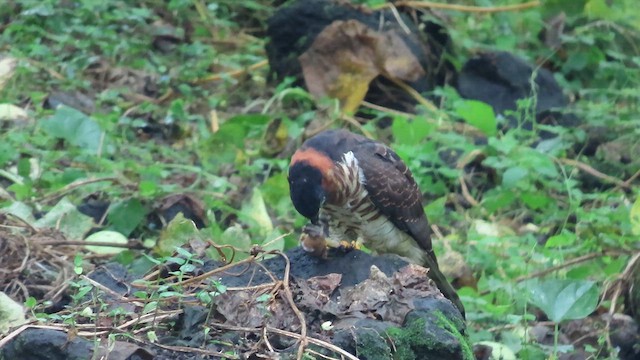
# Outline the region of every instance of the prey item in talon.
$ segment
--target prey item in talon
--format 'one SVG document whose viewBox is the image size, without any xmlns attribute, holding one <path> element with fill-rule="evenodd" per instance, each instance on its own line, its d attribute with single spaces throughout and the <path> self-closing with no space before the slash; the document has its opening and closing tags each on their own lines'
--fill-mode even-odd
<svg viewBox="0 0 640 360">
<path fill-rule="evenodd" d="M 322 227 L 316 225 L 310 224 L 305 226 L 300 237 L 300 242 L 303 249 L 311 254 L 311 255 L 325 258 L 327 255 L 327 240 L 322 228 Z"/>
</svg>

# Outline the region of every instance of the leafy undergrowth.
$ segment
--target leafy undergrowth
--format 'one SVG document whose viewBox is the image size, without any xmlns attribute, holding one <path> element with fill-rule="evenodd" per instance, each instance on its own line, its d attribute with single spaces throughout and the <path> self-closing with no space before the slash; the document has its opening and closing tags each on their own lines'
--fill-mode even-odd
<svg viewBox="0 0 640 360">
<path fill-rule="evenodd" d="M 616 331 L 608 314 L 635 314 L 631 302 L 624 303 L 626 282 L 631 274 L 640 236 L 639 163 L 640 20 L 633 1 L 548 1 L 542 6 L 510 12 L 484 13 L 448 10 L 442 20 L 457 46 L 456 68 L 479 50 L 506 50 L 549 68 L 573 102 L 569 112 L 581 119 L 578 126 L 539 124 L 529 127 L 536 98 L 522 100 L 519 109 L 507 115 L 521 125 L 505 131 L 506 118 L 494 114 L 485 104 L 461 99 L 451 87 L 436 89 L 441 100 L 437 112 L 425 109 L 415 116 L 384 110 L 368 110 L 370 120 L 356 126 L 342 117 L 333 102 L 314 103 L 308 92 L 289 81 L 271 83 L 264 51 L 266 20 L 276 8 L 267 1 L 173 1 L 46 2 L 14 1 L 0 8 L 0 239 L 2 250 L 0 282 L 5 293 L 29 306 L 41 321 L 73 323 L 77 312 L 67 311 L 62 319 L 55 311 L 71 279 L 76 287 L 71 304 L 79 305 L 92 285 L 78 276 L 111 258 L 144 273 L 160 262 L 180 262 L 179 275 L 192 275 L 191 252 L 172 257 L 175 247 L 195 239 L 215 242 L 204 251 L 209 259 L 231 261 L 246 259 L 255 244 L 268 252 L 297 247 L 297 234 L 305 222 L 290 204 L 286 174 L 288 160 L 305 135 L 320 126 L 350 127 L 388 141 L 412 170 L 425 196 L 425 210 L 434 227 L 436 250 L 442 265 L 455 278 L 466 309 L 472 342 L 502 349 L 504 358 L 539 359 L 577 351 L 595 358 L 617 357 L 609 331 Z M 88 248 L 85 240 L 120 246 Z M 469 134 L 456 120 L 465 121 L 479 130 Z M 45 241 L 31 250 L 23 245 L 35 239 Z M 495 0 L 478 3 L 497 6 L 512 2 Z M 381 126 L 390 116 L 394 121 L 389 128 Z"/>
</svg>

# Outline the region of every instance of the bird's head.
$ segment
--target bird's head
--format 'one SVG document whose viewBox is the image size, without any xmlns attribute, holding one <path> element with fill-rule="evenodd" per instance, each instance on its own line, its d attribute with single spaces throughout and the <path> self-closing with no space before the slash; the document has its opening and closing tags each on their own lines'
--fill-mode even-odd
<svg viewBox="0 0 640 360">
<path fill-rule="evenodd" d="M 312 223 L 317 224 L 320 209 L 324 204 L 328 196 L 327 191 L 327 175 L 333 166 L 333 162 L 325 155 L 317 151 L 310 149 L 301 149 L 296 152 L 293 157 L 290 165 L 288 178 L 290 190 L 290 196 L 296 210 L 305 217 L 311 220 Z"/>
</svg>

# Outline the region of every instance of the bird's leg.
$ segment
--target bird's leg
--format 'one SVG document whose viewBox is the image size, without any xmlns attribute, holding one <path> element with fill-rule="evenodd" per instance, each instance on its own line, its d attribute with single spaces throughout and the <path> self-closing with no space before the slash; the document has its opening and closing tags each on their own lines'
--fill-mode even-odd
<svg viewBox="0 0 640 360">
<path fill-rule="evenodd" d="M 308 252 L 315 256 L 318 256 L 323 258 L 327 258 L 327 240 L 323 226 L 311 223 L 304 226 L 300 237 L 300 242 L 303 249 Z"/>
</svg>

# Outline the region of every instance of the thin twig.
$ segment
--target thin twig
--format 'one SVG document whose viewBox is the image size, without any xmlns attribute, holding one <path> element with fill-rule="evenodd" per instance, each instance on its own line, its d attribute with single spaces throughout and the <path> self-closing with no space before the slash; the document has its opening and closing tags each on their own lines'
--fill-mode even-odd
<svg viewBox="0 0 640 360">
<path fill-rule="evenodd" d="M 275 251 L 274 253 L 284 258 L 285 262 L 285 267 L 282 284 L 282 289 L 284 292 L 285 297 L 294 313 L 295 313 L 299 320 L 301 328 L 300 341 L 299 347 L 298 349 L 297 360 L 301 360 L 303 356 L 306 345 L 308 341 L 307 336 L 307 329 L 306 322 L 304 316 L 301 312 L 296 305 L 294 301 L 289 282 L 290 276 L 290 263 L 289 259 L 286 254 L 285 254 L 280 251 Z"/>
<path fill-rule="evenodd" d="M 43 245 L 44 246 L 48 245 L 53 246 L 61 246 L 65 245 L 70 246 L 96 246 L 111 247 L 133 249 L 142 249 L 144 248 L 142 244 L 127 244 L 111 242 L 99 242 L 77 241 L 44 241 L 36 243 L 39 245 Z"/>
<path fill-rule="evenodd" d="M 418 103 L 422 105 L 430 111 L 436 113 L 440 110 L 430 101 L 424 97 L 417 91 L 409 85 L 403 81 L 392 76 L 388 75 L 385 77 L 406 92 L 415 99 Z"/>
<path fill-rule="evenodd" d="M 247 258 L 240 261 L 223 266 L 185 280 L 174 283 L 171 285 L 178 286 L 182 286 L 197 282 L 208 278 L 217 273 L 225 271 L 241 264 L 253 262 L 255 260 L 255 256 L 251 256 Z M 145 284 L 132 284 L 132 286 L 140 288 L 144 288 L 151 287 L 151 285 Z M 147 280 L 152 280 L 148 277 L 151 275 L 147 275 L 142 279 Z"/>
<path fill-rule="evenodd" d="M 195 80 L 192 84 L 201 84 L 211 82 L 219 81 L 223 79 L 231 77 L 231 78 L 235 78 L 240 77 L 248 73 L 256 70 L 267 65 L 268 65 L 268 60 L 264 59 L 245 68 L 224 73 L 215 74 L 202 78 Z"/>
<path fill-rule="evenodd" d="M 525 3 L 492 7 L 483 7 L 453 4 L 438 3 L 427 1 L 400 1 L 393 4 L 397 7 L 403 6 L 417 8 L 427 8 L 436 9 L 453 10 L 466 12 L 485 13 L 490 13 L 512 11 L 518 11 L 536 7 L 541 5 L 541 1 L 533 1 Z M 389 6 L 388 3 L 375 8 L 385 8 Z"/>
<path fill-rule="evenodd" d="M 342 115 L 341 113 L 341 119 L 354 126 L 355 127 L 367 137 L 369 138 L 373 138 L 373 135 L 368 131 L 353 117 L 349 115 L 343 113 Z"/>
<path fill-rule="evenodd" d="M 562 158 L 556 158 L 557 161 L 566 165 L 573 166 L 584 172 L 585 172 L 595 177 L 603 180 L 607 182 L 615 184 L 619 187 L 625 188 L 626 189 L 630 187 L 630 185 L 624 181 L 603 173 L 595 169 L 589 165 L 572 159 Z"/>
<path fill-rule="evenodd" d="M 612 256 L 628 255 L 628 253 L 623 251 L 615 250 L 606 250 L 602 252 L 593 253 L 578 257 L 567 261 L 563 263 L 540 271 L 525 275 L 519 277 L 514 280 L 517 283 L 533 278 L 540 277 L 561 269 L 568 267 L 600 257 L 614 255 Z"/>
<path fill-rule="evenodd" d="M 344 350 L 334 345 L 324 341 L 311 337 L 307 337 L 308 342 L 315 345 L 322 347 L 344 356 L 349 359 L 354 360 L 359 360 L 358 358 Z M 274 333 L 298 339 L 300 339 L 300 335 L 295 333 L 267 326 L 267 330 Z"/>
<path fill-rule="evenodd" d="M 639 176 L 640 178 L 640 170 L 637 171 L 637 172 L 633 174 L 630 178 L 624 181 L 623 184 L 624 184 L 628 187 L 630 187 L 632 182 L 636 180 Z"/>
<path fill-rule="evenodd" d="M 464 171 L 464 167 L 476 159 L 478 156 L 483 155 L 482 150 L 476 149 L 469 153 L 457 161 L 456 168 L 460 171 L 460 175 L 458 176 L 458 180 L 461 186 L 462 194 L 466 201 L 470 203 L 473 206 L 480 206 L 479 202 L 472 196 L 469 190 L 463 175 Z"/>
<path fill-rule="evenodd" d="M 46 195 L 37 200 L 39 202 L 45 202 L 61 197 L 74 190 L 92 183 L 103 182 L 122 183 L 122 179 L 115 177 L 101 177 L 99 178 L 81 179 L 73 182 L 65 186 L 61 189 L 57 190 Z"/>
<path fill-rule="evenodd" d="M 449 121 L 446 117 L 446 113 L 444 119 L 448 121 L 440 121 L 439 119 L 423 118 L 427 122 L 436 126 L 441 130 L 446 131 L 454 131 L 461 134 L 467 134 L 479 137 L 485 137 L 485 135 L 476 128 L 467 124 L 461 122 Z M 418 117 L 421 115 L 405 112 L 364 101 L 360 103 L 364 107 L 386 113 L 391 115 L 404 117 L 409 119 Z"/>
<path fill-rule="evenodd" d="M 625 269 L 617 280 L 616 288 L 611 299 L 611 306 L 609 310 L 609 316 L 606 320 L 605 332 L 606 336 L 606 340 L 608 345 L 610 349 L 614 349 L 612 343 L 610 336 L 610 325 L 616 310 L 616 303 L 623 290 L 623 286 L 628 280 L 631 276 L 636 265 L 640 260 L 640 252 L 638 252 L 630 259 Z"/>
</svg>

